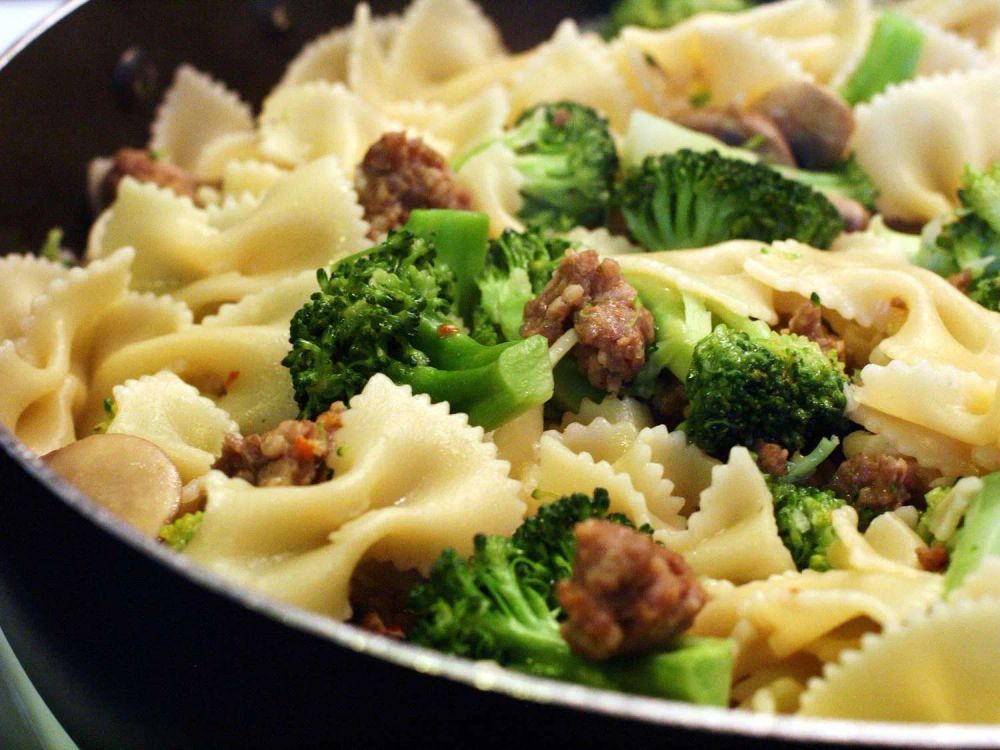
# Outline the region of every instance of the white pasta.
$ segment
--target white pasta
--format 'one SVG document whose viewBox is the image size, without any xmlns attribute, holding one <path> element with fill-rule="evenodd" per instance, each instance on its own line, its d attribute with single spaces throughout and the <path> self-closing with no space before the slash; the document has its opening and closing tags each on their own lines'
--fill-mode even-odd
<svg viewBox="0 0 1000 750">
<path fill-rule="evenodd" d="M 510 533 L 518 524 L 524 511 L 517 483 L 507 477 L 509 465 L 496 459 L 495 446 L 483 440 L 482 429 L 469 427 L 463 415 L 449 415 L 446 404 L 431 405 L 427 396 L 412 396 L 409 388 L 396 386 L 383 376 L 375 376 L 346 412 L 336 438 L 343 451 L 333 460 L 334 479 L 313 486 L 257 488 L 214 472 L 206 483 L 208 501 L 202 526 L 187 553 L 211 569 L 284 600 L 342 619 L 350 616 L 348 584 L 354 568 L 365 557 L 394 563 L 400 569 L 417 567 L 425 571 L 444 546 L 468 553 L 474 533 Z M 415 431 L 424 439 L 412 441 Z"/>
</svg>

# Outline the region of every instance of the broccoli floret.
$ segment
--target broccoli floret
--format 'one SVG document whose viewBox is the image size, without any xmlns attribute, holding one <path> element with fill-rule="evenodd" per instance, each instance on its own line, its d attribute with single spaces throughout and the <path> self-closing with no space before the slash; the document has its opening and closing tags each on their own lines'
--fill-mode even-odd
<svg viewBox="0 0 1000 750">
<path fill-rule="evenodd" d="M 995 162 L 987 169 L 981 171 L 967 165 L 959 195 L 961 206 L 954 214 L 946 219 L 936 236 L 926 236 L 918 251 L 910 257 L 914 263 L 944 276 L 967 272 L 970 278 L 969 296 L 989 309 L 996 310 L 1000 307 L 1000 293 L 996 279 L 1000 272 L 1000 162 Z"/>
<path fill-rule="evenodd" d="M 384 373 L 397 383 L 411 385 L 415 392 L 429 394 L 434 401 L 449 401 L 453 411 L 468 413 L 471 423 L 492 429 L 552 396 L 553 384 L 546 340 L 541 336 L 489 346 L 480 344 L 464 333 L 456 309 L 457 278 L 449 266 L 440 263 L 433 243 L 406 231 L 396 231 L 376 247 L 344 259 L 317 273 L 320 288 L 294 316 L 290 328 L 291 350 L 282 362 L 289 370 L 302 417 L 314 418 L 337 400 L 347 400 L 361 390 L 374 373 Z"/>
<path fill-rule="evenodd" d="M 473 314 L 472 336 L 482 343 L 519 339 L 525 304 L 539 295 L 552 276 L 561 258 L 574 244 L 566 240 L 532 231 L 520 233 L 507 229 L 498 239 L 491 241 L 486 253 L 485 267 L 476 280 L 480 293 L 479 304 Z"/>
<path fill-rule="evenodd" d="M 885 12 L 877 20 L 865 54 L 852 75 L 840 91 L 843 98 L 852 105 L 868 101 L 891 84 L 908 80 L 914 76 L 923 50 L 924 34 L 916 22 L 897 13 Z"/>
<path fill-rule="evenodd" d="M 159 537 L 175 551 L 181 551 L 191 542 L 203 522 L 204 515 L 203 511 L 184 514 L 171 523 L 163 526 L 159 533 Z"/>
<path fill-rule="evenodd" d="M 727 705 L 733 657 L 731 641 L 711 638 L 680 638 L 671 650 L 644 655 L 620 657 L 596 664 L 572 652 L 560 632 L 560 614 L 552 592 L 555 581 L 563 577 L 567 559 L 572 560 L 572 529 L 576 522 L 607 510 L 603 500 L 574 495 L 559 501 L 541 517 L 517 531 L 513 537 L 477 536 L 471 558 L 463 560 L 453 549 L 445 550 L 432 567 L 429 581 L 412 590 L 408 603 L 417 620 L 406 635 L 411 642 L 473 659 L 491 659 L 505 666 L 532 674 L 596 687 L 715 705 Z"/>
<path fill-rule="evenodd" d="M 734 445 L 752 446 L 758 439 L 779 444 L 793 452 L 813 449 L 825 437 L 842 433 L 847 425 L 845 418 L 847 377 L 836 358 L 802 336 L 772 332 L 763 322 L 750 320 L 721 309 L 709 310 L 701 299 L 666 287 L 637 270 L 626 270 L 625 276 L 653 317 L 656 334 L 655 347 L 633 384 L 632 392 L 647 399 L 652 393 L 662 370 L 666 368 L 680 380 L 690 403 L 684 429 L 689 439 L 710 454 L 723 459 Z"/>
<path fill-rule="evenodd" d="M 695 347 L 685 387 L 691 407 L 685 423 L 688 436 L 707 453 L 723 458 L 734 445 L 752 446 L 757 440 L 781 445 L 792 452 L 814 447 L 825 436 L 843 431 L 846 427 L 845 416 L 847 379 L 835 358 L 824 352 L 813 342 L 801 336 L 775 333 L 761 327 L 767 333 L 736 330 L 723 325 L 717 327 Z"/>
<path fill-rule="evenodd" d="M 827 556 L 829 546 L 837 537 L 832 525 L 832 512 L 846 504 L 844 500 L 836 496 L 832 491 L 798 485 L 780 479 L 768 481 L 774 500 L 774 511 L 780 537 L 799 570 L 810 569 L 820 571 L 828 570 L 830 566 Z"/>
<path fill-rule="evenodd" d="M 608 216 L 612 185 L 618 166 L 618 156 L 606 120 L 590 107 L 570 101 L 539 104 L 525 111 L 499 141 L 513 152 L 515 166 L 524 179 L 520 192 L 523 202 L 517 216 L 529 227 L 551 232 L 563 232 L 580 225 L 591 227 L 604 224 Z M 455 165 L 457 170 L 470 157 L 497 141 L 489 141 L 475 148 Z"/>
<path fill-rule="evenodd" d="M 843 229 L 843 222 L 837 210 L 824 195 L 799 182 L 788 179 L 767 166 L 724 157 L 714 151 L 701 153 L 683 149 L 675 153 L 646 157 L 640 166 L 627 171 L 616 197 L 629 230 L 638 243 L 648 250 L 665 250 L 706 246 L 737 238 L 770 242 L 785 239 L 795 239 L 818 248 L 826 248 Z"/>
<path fill-rule="evenodd" d="M 798 454 L 788 461 L 788 469 L 782 480 L 793 483 L 803 481 L 813 475 L 817 469 L 833 452 L 840 444 L 840 439 L 836 436 L 822 438 L 812 451 L 805 455 Z"/>
<path fill-rule="evenodd" d="M 603 32 L 606 38 L 613 38 L 624 26 L 636 26 L 654 29 L 668 28 L 696 14 L 708 12 L 739 12 L 752 6 L 745 0 L 620 0 L 612 9 Z"/>
<path fill-rule="evenodd" d="M 1000 555 L 1000 471 L 982 478 L 981 488 L 970 500 L 964 518 L 962 526 L 954 536 L 950 553 L 950 562 L 944 579 L 945 591 L 950 591 L 958 587 L 968 575 L 976 570 L 986 557 L 993 555 Z"/>
</svg>

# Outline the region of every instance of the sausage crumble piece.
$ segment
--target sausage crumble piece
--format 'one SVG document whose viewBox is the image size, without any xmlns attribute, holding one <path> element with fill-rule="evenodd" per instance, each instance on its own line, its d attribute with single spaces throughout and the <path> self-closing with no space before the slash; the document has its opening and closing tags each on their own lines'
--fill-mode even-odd
<svg viewBox="0 0 1000 750">
<path fill-rule="evenodd" d="M 642 532 L 608 521 L 592 519 L 576 525 L 577 546 L 572 577 L 557 584 L 556 595 L 568 618 L 562 627 L 562 634 L 574 652 L 594 660 L 604 660 L 615 655 L 636 653 L 667 645 L 680 633 L 689 627 L 707 599 L 706 594 L 681 555 L 660 546 Z"/>
<path fill-rule="evenodd" d="M 789 451 L 779 444 L 766 442 L 759 438 L 755 443 L 753 449 L 757 456 L 757 462 L 760 469 L 763 473 L 776 478 L 785 476 L 788 472 L 788 465 Z"/>
<path fill-rule="evenodd" d="M 922 506 L 931 476 L 929 472 L 920 468 L 914 460 L 896 455 L 859 453 L 844 461 L 837 469 L 827 487 L 860 511 L 869 510 L 878 513 L 894 510 L 904 505 Z"/>
<path fill-rule="evenodd" d="M 651 313 L 639 304 L 636 290 L 622 277 L 619 265 L 611 259 L 603 259 L 593 250 L 566 253 L 553 276 L 539 296 L 526 304 L 521 334 L 525 337 L 541 333 L 552 345 L 566 330 L 575 329 L 581 341 L 574 348 L 582 370 L 594 386 L 615 393 L 642 368 L 646 360 L 646 349 L 653 342 L 655 333 Z"/>
<path fill-rule="evenodd" d="M 412 210 L 420 208 L 432 208 L 472 210 L 472 195 L 467 189 L 459 185 L 454 174 L 443 157 L 418 138 L 408 138 L 404 132 L 385 134 L 369 148 L 356 172 L 355 185 L 365 218 L 371 226 L 369 237 L 374 239 L 406 223 Z"/>
<path fill-rule="evenodd" d="M 788 322 L 786 332 L 802 336 L 816 343 L 823 351 L 834 353 L 841 362 L 846 362 L 846 346 L 844 340 L 832 332 L 822 319 L 821 309 L 811 301 L 805 301 L 794 312 Z"/>
<path fill-rule="evenodd" d="M 221 456 L 212 467 L 231 477 L 240 478 L 256 486 L 283 486 L 316 484 L 328 480 L 332 472 L 325 461 L 334 449 L 334 434 L 341 424 L 340 417 L 344 409 L 343 403 L 337 402 L 315 420 L 285 420 L 273 429 L 264 433 L 245 436 L 235 433 L 225 435 Z"/>
<path fill-rule="evenodd" d="M 131 177 L 141 182 L 150 182 L 162 188 L 169 188 L 179 195 L 194 199 L 200 183 L 196 177 L 178 166 L 156 158 L 150 151 L 125 147 L 119 149 L 111 159 L 111 166 L 101 182 L 100 195 L 103 204 L 109 204 L 114 201 L 120 182 L 126 177 Z"/>
</svg>

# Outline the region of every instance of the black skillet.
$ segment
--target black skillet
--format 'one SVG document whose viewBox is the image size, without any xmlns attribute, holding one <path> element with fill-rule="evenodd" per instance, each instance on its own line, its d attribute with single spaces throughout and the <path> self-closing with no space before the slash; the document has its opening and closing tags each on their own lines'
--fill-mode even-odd
<svg viewBox="0 0 1000 750">
<path fill-rule="evenodd" d="M 392 642 L 234 588 L 139 536 L 54 476 L 0 427 L 0 624 L 34 683 L 59 720 L 82 748 L 235 748 L 530 745 L 627 747 L 639 742 L 667 748 L 772 747 L 832 742 L 854 744 L 962 746 L 1000 744 L 1000 737 L 986 730 L 790 720 L 614 695 L 497 672 Z M 11 252 L 39 246 L 49 227 L 62 225 L 71 246 L 82 247 L 89 218 L 84 195 L 86 161 L 123 145 L 144 145 L 156 102 L 179 62 L 192 62 L 259 104 L 295 52 L 313 36 L 350 20 L 352 4 L 327 0 L 276 2 L 265 0 L 93 0 L 66 5 L 42 30 L 0 60 L 0 247 Z M 484 3 L 511 47 L 521 50 L 546 38 L 564 15 L 600 13 L 602 3 L 507 1 Z M 376 13 L 395 9 L 395 4 L 374 2 Z"/>
</svg>

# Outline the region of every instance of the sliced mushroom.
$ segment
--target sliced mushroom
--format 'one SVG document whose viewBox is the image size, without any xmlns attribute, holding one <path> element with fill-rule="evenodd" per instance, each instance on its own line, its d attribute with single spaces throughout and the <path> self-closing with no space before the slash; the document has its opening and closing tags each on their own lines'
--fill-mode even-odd
<svg viewBox="0 0 1000 750">
<path fill-rule="evenodd" d="M 808 81 L 797 81 L 779 86 L 758 99 L 750 110 L 770 120 L 782 134 L 790 147 L 798 166 L 808 169 L 828 169 L 842 161 L 855 126 L 853 111 L 849 105 L 833 91 Z"/>
<path fill-rule="evenodd" d="M 171 520 L 178 510 L 182 486 L 179 472 L 163 451 L 147 440 L 124 434 L 97 434 L 85 438 L 43 456 L 49 466 L 101 505 L 145 534 L 156 537 L 163 525 Z"/>
<path fill-rule="evenodd" d="M 796 163 L 792 151 L 779 129 L 766 118 L 756 114 L 709 109 L 688 109 L 671 114 L 671 119 L 683 126 L 712 136 L 731 146 L 747 147 L 757 153 L 767 162 L 795 167 Z"/>
</svg>

